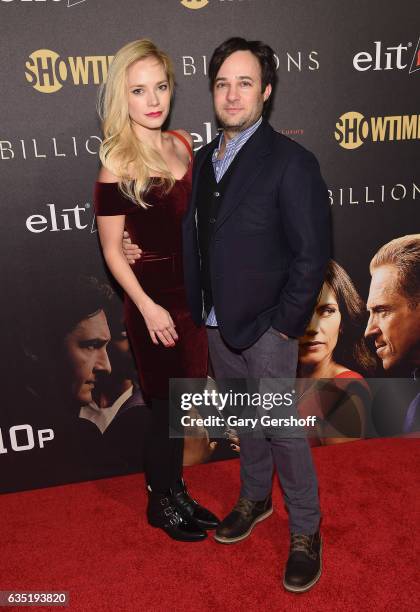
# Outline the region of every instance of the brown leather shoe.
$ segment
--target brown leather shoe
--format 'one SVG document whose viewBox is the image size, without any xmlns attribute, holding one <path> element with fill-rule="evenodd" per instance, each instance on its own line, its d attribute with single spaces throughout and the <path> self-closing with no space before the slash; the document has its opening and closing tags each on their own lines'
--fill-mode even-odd
<svg viewBox="0 0 420 612">
<path fill-rule="evenodd" d="M 320 578 L 322 571 L 322 558 L 321 560 L 322 544 L 321 537 L 319 531 L 310 535 L 291 533 L 290 550 L 285 572 L 283 583 L 286 590 L 297 593 L 308 591 Z"/>
<path fill-rule="evenodd" d="M 218 526 L 214 537 L 217 542 L 226 544 L 235 543 L 248 537 L 255 525 L 271 515 L 273 510 L 272 504 L 271 493 L 267 498 L 261 501 L 253 501 L 241 496 L 232 510 Z"/>
</svg>

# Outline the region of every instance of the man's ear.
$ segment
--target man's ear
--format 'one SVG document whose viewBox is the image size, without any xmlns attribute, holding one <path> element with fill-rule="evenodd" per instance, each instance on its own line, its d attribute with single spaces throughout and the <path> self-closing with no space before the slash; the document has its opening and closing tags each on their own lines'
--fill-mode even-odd
<svg viewBox="0 0 420 612">
<path fill-rule="evenodd" d="M 272 88 L 271 84 L 267 84 L 266 88 L 265 89 L 263 94 L 264 102 L 266 102 L 269 98 L 272 92 Z"/>
</svg>

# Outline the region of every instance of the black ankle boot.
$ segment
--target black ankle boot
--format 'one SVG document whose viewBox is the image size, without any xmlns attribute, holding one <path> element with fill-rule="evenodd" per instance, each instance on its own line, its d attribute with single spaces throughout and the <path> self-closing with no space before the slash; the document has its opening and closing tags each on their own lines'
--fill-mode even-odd
<svg viewBox="0 0 420 612">
<path fill-rule="evenodd" d="M 175 502 L 171 491 L 163 492 L 154 492 L 148 486 L 148 493 L 149 497 L 147 511 L 147 515 L 148 521 L 151 526 L 163 529 L 172 539 L 192 542 L 204 540 L 207 536 L 206 532 L 201 529 L 194 520 L 183 515 L 179 510 Z"/>
<path fill-rule="evenodd" d="M 189 495 L 184 480 L 182 479 L 177 480 L 172 489 L 174 501 L 181 514 L 187 518 L 193 519 L 202 529 L 207 530 L 216 529 L 220 521 L 214 514 L 202 506 Z"/>
</svg>

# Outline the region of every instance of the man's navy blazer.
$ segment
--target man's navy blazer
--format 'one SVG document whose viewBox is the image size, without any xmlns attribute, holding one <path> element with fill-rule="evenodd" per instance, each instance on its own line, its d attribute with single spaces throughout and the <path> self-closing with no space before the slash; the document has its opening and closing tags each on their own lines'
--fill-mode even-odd
<svg viewBox="0 0 420 612">
<path fill-rule="evenodd" d="M 269 123 L 264 121 L 243 147 L 225 190 L 210 243 L 209 257 L 212 291 L 215 310 L 220 331 L 227 344 L 236 349 L 243 349 L 251 345 L 271 326 L 289 336 L 297 337 L 303 334 L 312 314 L 324 277 L 327 262 L 330 256 L 330 214 L 328 193 L 315 157 L 300 145 L 273 130 Z M 211 163 L 211 156 L 218 143 L 218 137 L 197 152 L 194 164 L 191 201 L 183 222 L 183 253 L 185 282 L 188 301 L 193 318 L 197 325 L 203 322 L 203 299 L 200 268 L 200 255 L 196 224 L 197 186 L 202 166 L 205 162 Z"/>
</svg>

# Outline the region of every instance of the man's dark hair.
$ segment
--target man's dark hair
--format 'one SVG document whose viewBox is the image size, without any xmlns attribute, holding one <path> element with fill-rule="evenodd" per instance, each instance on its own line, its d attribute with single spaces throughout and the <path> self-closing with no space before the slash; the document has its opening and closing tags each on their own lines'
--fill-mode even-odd
<svg viewBox="0 0 420 612">
<path fill-rule="evenodd" d="M 109 285 L 92 276 L 82 275 L 71 277 L 71 275 L 63 282 L 53 276 L 47 276 L 48 284 L 38 293 L 36 302 L 32 303 L 30 309 L 31 315 L 22 327 L 24 342 L 36 353 L 47 350 L 53 357 L 62 345 L 65 337 L 83 320 L 91 318 L 102 310 L 107 314 L 113 294 L 113 291 Z"/>
<path fill-rule="evenodd" d="M 327 267 L 324 281 L 333 292 L 336 298 L 341 317 L 340 333 L 338 341 L 333 354 L 334 360 L 350 368 L 359 371 L 361 367 L 366 374 L 373 374 L 376 363 L 370 352 L 361 330 L 365 328 L 366 306 L 351 279 L 343 267 L 333 260 L 329 260 Z"/>
<path fill-rule="evenodd" d="M 61 295 L 60 300 L 62 307 L 57 317 L 56 328 L 59 337 L 64 338 L 66 334 L 70 333 L 82 320 L 91 318 L 102 310 L 107 314 L 113 294 L 113 291 L 107 283 L 102 282 L 93 276 L 80 275 L 73 279 L 68 279 L 66 284 L 60 288 Z"/>
<path fill-rule="evenodd" d="M 243 38 L 237 37 L 232 37 L 227 40 L 217 47 L 212 56 L 209 65 L 209 76 L 211 87 L 213 90 L 217 74 L 224 61 L 231 55 L 238 51 L 249 51 L 258 59 L 261 69 L 262 93 L 268 84 L 275 86 L 277 65 L 274 52 L 271 47 L 259 41 L 249 41 Z"/>
</svg>

